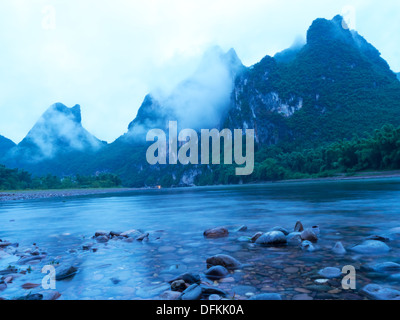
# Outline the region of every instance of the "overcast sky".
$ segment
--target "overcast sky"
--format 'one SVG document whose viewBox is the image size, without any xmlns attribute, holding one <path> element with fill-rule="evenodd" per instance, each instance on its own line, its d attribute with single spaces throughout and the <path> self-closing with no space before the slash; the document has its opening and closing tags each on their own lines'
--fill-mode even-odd
<svg viewBox="0 0 400 320">
<path fill-rule="evenodd" d="M 203 52 L 210 46 L 219 45 L 225 50 L 233 47 L 245 65 L 252 65 L 268 54 L 272 55 L 288 47 L 299 37 L 305 37 L 307 29 L 313 20 L 318 17 L 331 18 L 335 15 L 344 12 L 352 25 L 370 42 L 379 49 L 394 71 L 400 71 L 400 0 L 375 1 L 304 0 L 107 0 L 0 0 L 0 133 L 18 143 L 26 134 L 43 112 L 53 103 L 61 102 L 70 107 L 76 104 L 82 105 L 83 125 L 99 138 L 111 142 L 126 131 L 129 123 L 134 117 L 147 92 L 161 88 L 166 91 L 193 72 Z"/>
</svg>

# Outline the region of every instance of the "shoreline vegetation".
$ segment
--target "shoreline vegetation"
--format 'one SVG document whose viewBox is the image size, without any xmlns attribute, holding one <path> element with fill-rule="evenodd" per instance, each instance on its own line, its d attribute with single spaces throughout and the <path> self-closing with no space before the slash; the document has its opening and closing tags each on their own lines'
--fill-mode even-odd
<svg viewBox="0 0 400 320">
<path fill-rule="evenodd" d="M 141 190 L 161 189 L 160 185 L 155 187 L 131 188 L 116 187 L 112 188 L 98 188 L 76 189 L 60 189 L 38 190 L 18 190 L 0 191 L 0 202 L 24 200 L 46 199 L 53 198 L 62 198 L 79 196 L 98 195 L 124 193 Z M 400 178 L 400 170 L 390 171 L 378 171 L 358 172 L 352 175 L 348 175 L 344 173 L 329 177 L 296 179 L 291 179 L 276 181 L 266 181 L 250 183 L 249 184 L 287 183 L 296 182 L 332 181 L 361 180 L 366 180 L 386 178 Z M 175 189 L 175 187 L 163 188 L 164 189 Z"/>
</svg>

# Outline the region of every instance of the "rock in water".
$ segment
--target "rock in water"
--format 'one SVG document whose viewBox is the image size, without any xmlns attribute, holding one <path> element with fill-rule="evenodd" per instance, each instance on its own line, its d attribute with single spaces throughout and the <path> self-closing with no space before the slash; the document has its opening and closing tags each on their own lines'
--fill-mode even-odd
<svg viewBox="0 0 400 320">
<path fill-rule="evenodd" d="M 372 240 L 368 240 L 363 242 L 363 243 L 352 248 L 351 249 L 352 251 L 363 254 L 379 254 L 386 253 L 390 251 L 390 248 L 384 243 L 380 241 Z"/>
<path fill-rule="evenodd" d="M 317 235 L 317 237 L 319 236 L 320 232 L 319 226 L 313 226 L 311 229 L 312 232 L 316 235 Z"/>
<path fill-rule="evenodd" d="M 169 281 L 169 283 L 172 283 L 179 280 L 183 280 L 186 283 L 191 284 L 200 283 L 201 281 L 200 275 L 198 274 L 189 273 L 185 273 L 176 277 Z"/>
<path fill-rule="evenodd" d="M 122 233 L 120 235 L 127 238 L 129 237 L 134 238 L 140 237 L 138 236 L 142 235 L 142 232 L 138 231 L 139 230 L 131 229 L 133 230 L 129 230 Z"/>
<path fill-rule="evenodd" d="M 193 284 L 185 290 L 182 294 L 180 298 L 182 300 L 199 300 L 201 296 L 202 292 L 202 290 L 201 286 L 197 284 Z"/>
<path fill-rule="evenodd" d="M 305 229 L 301 234 L 301 236 L 302 240 L 306 240 L 314 243 L 318 241 L 318 236 L 314 233 L 312 229 Z"/>
<path fill-rule="evenodd" d="M 225 297 L 227 294 L 226 292 L 222 290 L 217 288 L 211 287 L 205 285 L 201 285 L 202 291 L 202 295 L 205 296 L 209 296 L 214 294 Z"/>
<path fill-rule="evenodd" d="M 280 231 L 273 231 L 265 233 L 256 240 L 256 244 L 264 245 L 268 246 L 283 245 L 287 243 L 287 240 L 284 234 Z"/>
<path fill-rule="evenodd" d="M 387 237 L 377 235 L 373 235 L 368 237 L 367 236 L 366 240 L 374 240 L 384 242 L 390 242 L 390 239 Z"/>
<path fill-rule="evenodd" d="M 289 233 L 285 228 L 277 226 L 278 227 L 274 227 L 271 231 L 278 231 L 282 232 L 286 237 Z"/>
<path fill-rule="evenodd" d="M 328 267 L 319 271 L 318 274 L 328 279 L 331 279 L 340 277 L 342 274 L 341 270 L 338 268 L 332 267 Z"/>
<path fill-rule="evenodd" d="M 301 243 L 302 241 L 301 237 L 301 233 L 299 232 L 293 232 L 289 234 L 288 234 L 286 238 L 288 243 L 288 244 L 293 245 L 297 245 Z"/>
<path fill-rule="evenodd" d="M 399 271 L 400 269 L 400 264 L 399 264 L 392 262 L 382 262 L 384 263 L 379 263 L 372 266 L 369 266 L 365 267 L 365 269 L 377 272 L 392 272 Z"/>
<path fill-rule="evenodd" d="M 315 251 L 315 248 L 311 242 L 307 240 L 306 240 L 302 242 L 301 245 L 302 250 L 308 251 L 311 252 Z"/>
<path fill-rule="evenodd" d="M 332 249 L 332 250 L 335 254 L 342 255 L 346 253 L 346 251 L 341 242 L 337 242 L 333 248 Z"/>
<path fill-rule="evenodd" d="M 68 265 L 64 266 L 61 266 L 57 268 L 56 269 L 56 280 L 58 281 L 62 280 L 75 276 L 78 271 L 78 268 L 74 266 Z"/>
<path fill-rule="evenodd" d="M 229 235 L 229 231 L 224 227 L 216 227 L 218 228 L 209 229 L 205 231 L 204 232 L 204 236 L 207 238 L 219 238 L 226 237 Z"/>
<path fill-rule="evenodd" d="M 171 283 L 171 289 L 172 291 L 176 291 L 183 292 L 187 288 L 186 284 L 184 280 L 177 280 Z"/>
<path fill-rule="evenodd" d="M 263 235 L 263 234 L 262 232 L 258 232 L 251 237 L 251 242 L 256 242 L 256 241 L 259 237 Z"/>
<path fill-rule="evenodd" d="M 105 231 L 98 231 L 96 232 L 95 233 L 95 237 L 104 236 L 108 236 L 109 233 Z"/>
<path fill-rule="evenodd" d="M 251 297 L 249 300 L 282 300 L 281 296 L 279 294 L 275 293 L 265 293 L 257 295 Z"/>
<path fill-rule="evenodd" d="M 297 221 L 294 228 L 294 232 L 300 232 L 304 231 L 304 228 L 301 222 L 299 221 Z"/>
<path fill-rule="evenodd" d="M 101 243 L 105 243 L 109 241 L 109 240 L 108 236 L 98 236 L 97 238 L 96 236 L 96 241 Z"/>
<path fill-rule="evenodd" d="M 180 292 L 172 291 L 165 291 L 160 297 L 161 300 L 177 300 L 181 297 L 181 293 Z"/>
<path fill-rule="evenodd" d="M 223 278 L 229 274 L 229 271 L 224 267 L 219 265 L 217 266 L 212 267 L 205 272 L 206 277 L 211 280 L 218 280 L 222 278 Z"/>
<path fill-rule="evenodd" d="M 234 233 L 235 232 L 243 232 L 247 230 L 247 226 L 245 225 L 240 226 L 239 228 L 235 229 Z"/>
<path fill-rule="evenodd" d="M 233 269 L 237 269 L 241 267 L 241 263 L 237 260 L 229 255 L 220 254 L 211 257 L 206 260 L 208 267 L 217 266 L 219 265 L 231 270 Z"/>
<path fill-rule="evenodd" d="M 365 295 L 369 298 L 376 300 L 400 300 L 400 291 L 389 288 L 382 287 L 378 285 L 374 284 L 368 284 L 359 292 Z"/>
</svg>

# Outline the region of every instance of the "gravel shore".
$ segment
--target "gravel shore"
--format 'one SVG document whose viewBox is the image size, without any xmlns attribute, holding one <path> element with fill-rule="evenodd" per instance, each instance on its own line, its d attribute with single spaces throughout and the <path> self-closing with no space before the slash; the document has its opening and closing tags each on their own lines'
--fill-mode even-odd
<svg viewBox="0 0 400 320">
<path fill-rule="evenodd" d="M 10 201 L 27 200 L 39 199 L 48 198 L 58 198 L 78 196 L 93 195 L 101 194 L 122 193 L 138 190 L 134 188 L 110 188 L 106 189 L 88 189 L 54 190 L 47 190 L 25 191 L 0 192 L 0 202 Z"/>
</svg>

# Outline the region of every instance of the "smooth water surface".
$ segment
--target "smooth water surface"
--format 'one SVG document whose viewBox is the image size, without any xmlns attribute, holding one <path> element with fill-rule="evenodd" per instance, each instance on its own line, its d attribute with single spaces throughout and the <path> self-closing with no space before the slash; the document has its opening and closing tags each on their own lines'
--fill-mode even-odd
<svg viewBox="0 0 400 320">
<path fill-rule="evenodd" d="M 393 241 L 389 244 L 391 251 L 383 256 L 360 256 L 350 251 L 343 257 L 332 254 L 331 247 L 340 240 L 347 249 L 361 242 L 365 237 L 376 234 L 383 234 L 392 228 L 400 226 L 400 178 L 367 180 L 277 183 L 273 184 L 154 190 L 145 190 L 122 194 L 11 202 L 0 203 L 0 239 L 19 243 L 18 251 L 23 251 L 34 243 L 47 254 L 48 258 L 36 265 L 19 265 L 20 270 L 26 270 L 29 266 L 32 271 L 20 279 L 15 279 L 0 295 L 6 299 L 15 298 L 44 289 L 25 290 L 20 287 L 24 282 L 42 283 L 41 266 L 50 263 L 55 265 L 72 262 L 79 265 L 79 273 L 71 279 L 57 282 L 57 290 L 62 294 L 61 299 L 154 299 L 169 288 L 167 281 L 176 275 L 185 272 L 203 273 L 206 269 L 206 259 L 215 254 L 229 254 L 246 265 L 218 283 L 209 283 L 228 292 L 230 298 L 245 299 L 254 294 L 265 292 L 279 292 L 284 299 L 308 297 L 326 299 L 345 299 L 354 296 L 362 286 L 370 282 L 386 285 L 393 288 L 400 288 L 396 283 L 390 283 L 383 278 L 360 272 L 356 290 L 348 292 L 333 283 L 331 288 L 313 288 L 318 270 L 325 267 L 340 267 L 353 264 L 357 269 L 363 264 L 387 261 L 400 262 L 398 242 Z M 305 252 L 298 246 L 275 248 L 260 247 L 248 242 L 237 241 L 240 236 L 250 236 L 259 231 L 265 232 L 276 226 L 281 226 L 291 231 L 299 219 L 306 228 L 318 224 L 322 233 L 316 252 Z M 122 240 L 110 240 L 107 244 L 95 243 L 96 252 L 82 250 L 82 244 L 96 242 L 91 238 L 97 230 L 124 231 L 135 228 L 150 233 L 150 241 L 129 243 Z M 203 237 L 204 230 L 217 226 L 227 226 L 231 231 L 244 224 L 249 228 L 244 232 L 231 232 L 228 238 L 210 240 Z M 0 258 L 0 271 L 17 263 L 13 260 Z"/>
</svg>

